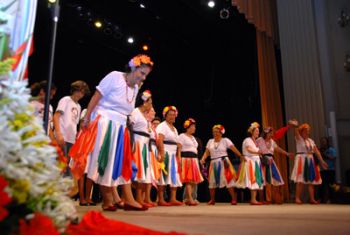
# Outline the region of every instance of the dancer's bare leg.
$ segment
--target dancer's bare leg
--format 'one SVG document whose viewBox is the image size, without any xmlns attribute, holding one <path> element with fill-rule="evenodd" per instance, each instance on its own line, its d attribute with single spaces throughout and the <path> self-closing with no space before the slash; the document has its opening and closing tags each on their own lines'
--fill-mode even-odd
<svg viewBox="0 0 350 235">
<path fill-rule="evenodd" d="M 158 204 L 163 204 L 167 202 L 164 200 L 164 194 L 165 186 L 159 186 L 158 184 Z"/>
<path fill-rule="evenodd" d="M 170 198 L 169 202 L 172 203 L 181 203 L 180 201 L 176 200 L 176 197 L 177 187 L 171 187 L 170 190 Z"/>
<path fill-rule="evenodd" d="M 85 186 L 86 186 L 85 193 L 85 198 L 88 203 L 92 203 L 93 202 L 91 198 L 91 194 L 93 183 L 93 181 L 89 178 L 86 177 Z"/>
<path fill-rule="evenodd" d="M 296 186 L 296 192 L 295 203 L 299 204 L 302 203 L 301 197 L 302 191 L 304 184 L 302 183 L 297 183 Z"/>
<path fill-rule="evenodd" d="M 153 203 L 151 199 L 151 190 L 152 184 L 148 183 L 149 184 L 145 184 L 145 192 L 144 190 L 145 196 L 144 201 L 147 203 Z"/>
<path fill-rule="evenodd" d="M 102 208 L 107 208 L 113 206 L 113 202 L 112 187 L 109 187 L 100 185 L 100 189 L 102 194 L 103 203 L 102 201 Z"/>
<path fill-rule="evenodd" d="M 132 192 L 131 185 L 132 184 L 124 184 L 126 185 L 122 185 L 122 198 L 126 201 L 124 201 L 125 203 L 130 205 L 134 207 L 141 208 L 143 207 L 134 199 Z"/>
<path fill-rule="evenodd" d="M 84 176 L 83 176 L 78 180 L 79 194 L 79 203 L 82 204 L 86 204 L 87 202 L 86 198 L 85 200 L 84 187 Z"/>
</svg>

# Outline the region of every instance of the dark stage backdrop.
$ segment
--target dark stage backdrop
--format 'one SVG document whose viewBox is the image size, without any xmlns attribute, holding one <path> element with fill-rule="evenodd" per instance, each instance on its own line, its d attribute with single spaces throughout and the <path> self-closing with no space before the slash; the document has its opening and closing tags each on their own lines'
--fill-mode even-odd
<svg viewBox="0 0 350 235">
<path fill-rule="evenodd" d="M 132 46 L 125 43 L 125 38 L 131 30 L 149 41 L 151 49 L 148 53 L 155 63 L 154 70 L 150 73 L 142 89 L 151 89 L 157 114 L 161 116 L 162 108 L 167 105 L 175 105 L 179 111 L 176 126 L 179 132 L 183 132 L 182 125 L 183 121 L 189 117 L 197 119 L 197 136 L 202 139 L 204 147 L 211 136 L 211 127 L 215 124 L 224 124 L 227 135 L 240 150 L 243 139 L 246 137 L 246 131 L 251 122 L 261 120 L 256 41 L 256 32 L 254 26 L 247 23 L 243 15 L 239 14 L 235 8 L 230 8 L 231 15 L 228 20 L 220 20 L 217 9 L 215 14 L 205 9 L 199 4 L 197 8 L 189 5 L 191 1 L 173 1 L 173 7 L 163 7 L 161 1 L 152 1 L 158 11 L 142 12 L 129 1 L 62 1 L 61 17 L 58 27 L 58 31 L 53 83 L 59 88 L 52 103 L 55 108 L 59 99 L 69 94 L 69 84 L 76 80 L 83 80 L 87 82 L 94 92 L 95 87 L 106 74 L 113 70 L 123 71 L 125 65 L 131 57 L 141 52 L 139 45 Z M 35 50 L 29 61 L 29 83 L 47 79 L 48 68 L 48 53 L 50 38 L 49 10 L 46 5 L 45 1 L 39 1 L 34 37 L 34 44 Z M 78 5 L 108 19 L 112 22 L 121 26 L 123 35 L 122 39 L 117 39 L 96 30 L 89 26 L 84 19 L 79 18 L 75 9 Z M 81 103 L 83 108 L 87 105 L 89 98 L 84 98 Z M 160 18 L 155 17 L 160 12 Z M 141 42 L 140 38 L 135 41 Z"/>
</svg>

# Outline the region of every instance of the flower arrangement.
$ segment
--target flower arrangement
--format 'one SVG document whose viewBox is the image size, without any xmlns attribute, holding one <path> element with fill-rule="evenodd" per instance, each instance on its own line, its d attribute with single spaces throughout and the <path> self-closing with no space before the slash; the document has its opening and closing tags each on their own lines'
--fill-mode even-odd
<svg viewBox="0 0 350 235">
<path fill-rule="evenodd" d="M 57 161 L 58 156 L 56 148 L 49 144 L 49 139 L 45 134 L 41 123 L 34 117 L 32 108 L 29 103 L 30 96 L 26 81 L 13 81 L 8 79 L 10 67 L 14 61 L 7 60 L 0 62 L 0 178 L 0 229 L 3 234 L 10 234 L 17 233 L 21 230 L 28 231 L 30 225 L 39 225 L 42 223 L 32 222 L 26 224 L 25 220 L 34 221 L 51 220 L 53 229 L 60 231 L 64 230 L 69 221 L 76 218 L 76 210 L 74 204 L 67 195 L 72 184 L 72 180 L 67 178 L 63 178 L 61 174 L 62 168 L 62 164 Z M 11 200 L 1 200 L 6 197 L 5 192 Z"/>
<path fill-rule="evenodd" d="M 129 67 L 133 68 L 141 66 L 143 64 L 144 64 L 148 65 L 153 66 L 154 63 L 152 62 L 150 57 L 146 55 L 141 54 L 139 55 L 138 55 L 132 58 L 129 62 L 129 64 L 128 62 Z"/>
</svg>

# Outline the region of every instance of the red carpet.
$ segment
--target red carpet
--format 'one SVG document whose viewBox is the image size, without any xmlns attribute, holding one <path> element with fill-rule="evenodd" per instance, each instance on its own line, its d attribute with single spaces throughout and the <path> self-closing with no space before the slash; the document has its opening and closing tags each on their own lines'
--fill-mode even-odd
<svg viewBox="0 0 350 235">
<path fill-rule="evenodd" d="M 67 228 L 66 233 L 70 235 L 97 235 L 101 234 L 105 235 L 110 234 L 126 234 L 131 235 L 129 234 L 156 235 L 181 235 L 184 233 L 170 232 L 168 233 L 156 231 L 148 229 L 138 226 L 114 220 L 107 219 L 99 212 L 93 211 L 89 211 L 91 212 L 86 213 L 80 223 L 76 225 L 71 225 Z"/>
</svg>

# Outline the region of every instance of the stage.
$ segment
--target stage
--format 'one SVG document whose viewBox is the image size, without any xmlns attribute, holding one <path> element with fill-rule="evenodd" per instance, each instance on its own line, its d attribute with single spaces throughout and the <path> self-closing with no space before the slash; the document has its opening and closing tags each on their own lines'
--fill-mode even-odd
<svg viewBox="0 0 350 235">
<path fill-rule="evenodd" d="M 218 203 L 214 206 L 207 206 L 204 202 L 197 206 L 161 207 L 150 208 L 147 212 L 126 212 L 120 209 L 115 212 L 103 212 L 103 215 L 109 218 L 165 232 L 173 231 L 182 232 L 189 234 L 235 234 L 239 235 L 252 234 L 275 234 L 280 233 L 288 235 L 291 234 L 305 234 L 314 235 L 327 234 L 346 235 L 350 234 L 350 205 L 337 205 L 331 204 L 311 205 L 307 204 L 299 205 L 293 204 L 273 205 L 253 206 L 243 203 L 236 206 L 232 206 L 227 203 Z M 93 207 L 86 207 L 76 206 L 80 217 L 86 212 L 90 210 L 101 211 L 101 205 Z"/>
</svg>

